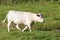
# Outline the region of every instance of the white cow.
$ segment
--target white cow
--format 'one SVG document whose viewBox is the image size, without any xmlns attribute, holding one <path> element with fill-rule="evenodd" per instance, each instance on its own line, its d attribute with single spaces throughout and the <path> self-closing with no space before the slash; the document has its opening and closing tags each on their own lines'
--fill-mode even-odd
<svg viewBox="0 0 60 40">
<path fill-rule="evenodd" d="M 31 26 L 30 26 L 32 22 L 32 21 L 37 22 L 43 22 L 43 18 L 41 13 L 36 14 L 34 13 L 28 12 L 16 11 L 13 10 L 9 11 L 7 15 L 3 21 L 1 22 L 4 23 L 7 17 L 8 25 L 7 23 L 8 28 L 8 32 L 10 32 L 10 25 L 13 21 L 16 25 L 16 28 L 21 31 L 21 29 L 17 26 L 22 23 L 27 26 L 22 30 L 22 33 L 25 29 L 29 28 L 30 32 L 31 30 Z"/>
</svg>

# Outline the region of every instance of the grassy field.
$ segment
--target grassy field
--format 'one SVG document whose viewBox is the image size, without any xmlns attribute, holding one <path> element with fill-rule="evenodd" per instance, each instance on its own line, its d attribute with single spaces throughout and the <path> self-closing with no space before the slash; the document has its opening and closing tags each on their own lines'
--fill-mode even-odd
<svg viewBox="0 0 60 40">
<path fill-rule="evenodd" d="M 60 40 L 60 32 L 54 31 L 56 32 L 52 31 L 34 31 L 30 32 L 26 31 L 25 32 L 13 31 L 9 33 L 6 31 L 0 31 L 0 40 Z M 2 30 L 4 30 L 3 28 Z"/>
<path fill-rule="evenodd" d="M 21 3 L 23 4 L 13 5 L 0 5 L 0 40 L 60 40 L 60 29 L 59 31 L 60 27 L 60 4 L 56 3 L 51 3 L 45 4 L 35 3 L 31 4 L 33 3 Z M 2 20 L 4 19 L 6 15 L 9 10 L 12 10 L 25 11 L 37 13 L 41 12 L 44 16 L 45 23 L 44 21 L 44 23 L 38 23 L 38 22 L 33 24 L 32 28 L 32 32 L 29 32 L 29 29 L 27 32 L 27 30 L 24 32 L 23 33 L 18 31 L 15 27 L 11 27 L 11 32 L 9 33 L 8 34 L 6 25 L 4 26 L 1 25 Z M 23 26 L 22 24 L 20 27 Z"/>
</svg>

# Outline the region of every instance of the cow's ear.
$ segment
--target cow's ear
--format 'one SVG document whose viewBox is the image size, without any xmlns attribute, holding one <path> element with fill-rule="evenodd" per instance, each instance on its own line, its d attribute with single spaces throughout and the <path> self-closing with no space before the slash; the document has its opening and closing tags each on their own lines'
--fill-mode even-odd
<svg viewBox="0 0 60 40">
<path fill-rule="evenodd" d="M 43 18 L 43 14 L 39 14 L 41 15 L 41 18 Z"/>
<path fill-rule="evenodd" d="M 39 16 L 41 15 L 37 14 L 38 17 L 41 17 Z"/>
</svg>

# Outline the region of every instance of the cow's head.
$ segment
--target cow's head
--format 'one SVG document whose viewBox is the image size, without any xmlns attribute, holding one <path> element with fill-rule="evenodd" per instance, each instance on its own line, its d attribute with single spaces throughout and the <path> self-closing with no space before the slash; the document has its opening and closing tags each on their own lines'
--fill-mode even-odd
<svg viewBox="0 0 60 40">
<path fill-rule="evenodd" d="M 44 21 L 43 16 L 43 14 L 42 13 L 38 13 L 37 16 L 37 21 L 39 22 L 43 22 Z"/>
</svg>

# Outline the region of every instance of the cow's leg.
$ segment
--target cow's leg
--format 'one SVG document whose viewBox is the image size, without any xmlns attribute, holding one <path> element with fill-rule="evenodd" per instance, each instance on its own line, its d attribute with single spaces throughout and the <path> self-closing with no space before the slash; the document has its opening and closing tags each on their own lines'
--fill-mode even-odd
<svg viewBox="0 0 60 40">
<path fill-rule="evenodd" d="M 21 30 L 18 25 L 19 24 L 16 24 L 16 27 L 20 32 Z"/>
<path fill-rule="evenodd" d="M 11 21 L 8 21 L 8 25 L 7 23 L 8 28 L 8 32 L 10 32 L 10 27 Z"/>
<path fill-rule="evenodd" d="M 30 32 L 31 32 L 31 26 L 29 25 L 25 27 L 22 31 L 23 33 L 25 29 L 26 30 L 28 27 Z"/>
<path fill-rule="evenodd" d="M 24 32 L 24 30 L 25 30 L 29 27 L 27 26 L 21 31 Z"/>
<path fill-rule="evenodd" d="M 30 33 L 31 31 L 31 27 L 29 23 L 28 26 Z"/>
<path fill-rule="evenodd" d="M 31 26 L 29 24 L 28 28 L 29 26 L 29 30 L 31 33 Z"/>
</svg>

